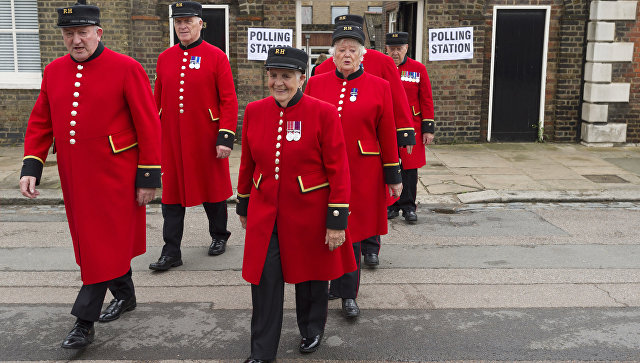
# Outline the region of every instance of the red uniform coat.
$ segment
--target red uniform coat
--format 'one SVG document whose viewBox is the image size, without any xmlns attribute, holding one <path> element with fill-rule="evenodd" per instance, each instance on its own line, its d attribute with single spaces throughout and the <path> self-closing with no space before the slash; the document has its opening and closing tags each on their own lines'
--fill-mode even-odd
<svg viewBox="0 0 640 363">
<path fill-rule="evenodd" d="M 399 65 L 398 69 L 409 103 L 413 116 L 413 128 L 415 129 L 416 145 L 410 155 L 403 149 L 399 150 L 403 169 L 416 169 L 426 165 L 425 147 L 422 141 L 422 132 L 428 132 L 433 133 L 434 111 L 431 85 L 426 68 L 422 63 L 406 57 L 404 62 Z M 424 128 L 429 131 L 423 131 Z"/>
<path fill-rule="evenodd" d="M 238 214 L 247 216 L 247 222 L 242 273 L 244 279 L 253 284 L 259 284 L 272 231 L 276 222 L 284 282 L 297 283 L 312 280 L 332 280 L 357 269 L 347 230 L 347 243 L 331 252 L 325 242 L 327 226 L 331 227 L 331 219 L 344 219 L 344 225 L 332 229 L 345 229 L 347 220 L 350 186 L 348 162 L 340 123 L 334 106 L 299 93 L 295 99 L 300 99 L 296 104 L 282 109 L 271 96 L 248 104 L 244 116 L 242 138 L 242 152 L 238 183 L 239 206 L 248 202 L 248 210 L 246 214 L 238 209 Z M 300 130 L 299 139 L 293 138 L 295 130 Z"/>
<path fill-rule="evenodd" d="M 219 202 L 225 200 L 232 195 L 228 159 L 217 159 L 216 145 L 232 147 L 237 123 L 238 104 L 229 62 L 223 51 L 205 41 L 199 40 L 186 48 L 179 44 L 168 49 L 159 55 L 156 69 L 157 75 L 154 94 L 157 106 L 160 110 L 162 129 L 162 179 L 163 183 L 162 202 L 166 204 L 180 204 L 186 207 L 202 204 L 204 202 Z"/>
<path fill-rule="evenodd" d="M 387 81 L 360 70 L 345 79 L 340 78 L 334 71 L 309 78 L 305 92 L 309 95 L 328 102 L 336 106 L 341 117 L 349 164 L 351 179 L 351 194 L 349 224 L 350 233 L 353 241 L 357 242 L 376 235 L 387 234 L 386 199 L 386 191 L 385 182 L 389 184 L 401 182 L 396 139 L 389 85 Z"/>
<path fill-rule="evenodd" d="M 160 126 L 147 75 L 140 64 L 131 58 L 106 49 L 100 44 L 100 55 L 86 62 L 76 63 L 69 55 L 56 59 L 45 68 L 40 93 L 29 119 L 25 139 L 25 167 L 30 162 L 37 162 L 41 168 L 54 137 L 59 172 L 69 226 L 77 263 L 80 267 L 83 284 L 92 284 L 113 279 L 127 273 L 132 258 L 145 252 L 146 244 L 146 230 L 145 207 L 136 205 L 136 187 L 159 186 L 160 162 Z M 156 173 L 158 185 L 145 185 L 144 179 Z M 23 166 L 23 175 L 41 176 L 26 172 Z M 138 178 L 140 170 L 147 170 Z"/>
<path fill-rule="evenodd" d="M 361 63 L 366 72 L 388 81 L 390 85 L 393 105 L 393 112 L 397 134 L 397 141 L 399 146 L 412 145 L 415 143 L 412 124 L 412 119 L 407 98 L 403 91 L 401 79 L 398 75 L 397 68 L 392 58 L 378 51 L 368 48 Z M 314 75 L 330 72 L 334 72 L 337 69 L 331 57 L 319 65 L 314 68 Z"/>
</svg>

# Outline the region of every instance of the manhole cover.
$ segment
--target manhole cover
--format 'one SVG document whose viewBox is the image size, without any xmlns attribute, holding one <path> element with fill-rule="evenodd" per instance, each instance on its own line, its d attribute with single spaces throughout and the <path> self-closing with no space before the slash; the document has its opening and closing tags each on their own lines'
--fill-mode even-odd
<svg viewBox="0 0 640 363">
<path fill-rule="evenodd" d="M 591 175 L 581 175 L 584 177 L 595 183 L 628 183 L 630 182 L 622 178 L 617 175 L 611 174 L 603 174 L 601 175 L 595 174 Z"/>
</svg>

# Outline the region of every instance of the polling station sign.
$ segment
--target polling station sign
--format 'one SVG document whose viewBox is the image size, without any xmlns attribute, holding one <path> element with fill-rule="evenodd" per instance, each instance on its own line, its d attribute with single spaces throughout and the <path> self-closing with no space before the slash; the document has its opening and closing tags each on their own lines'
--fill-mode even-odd
<svg viewBox="0 0 640 363">
<path fill-rule="evenodd" d="M 281 29 L 259 28 L 248 28 L 248 60 L 266 60 L 269 49 L 278 45 L 285 46 L 292 46 L 293 33 L 293 29 Z"/>
<path fill-rule="evenodd" d="M 451 28 L 429 29 L 429 61 L 437 61 L 452 60 L 469 59 L 473 59 L 473 27 L 460 27 L 458 28 Z"/>
</svg>

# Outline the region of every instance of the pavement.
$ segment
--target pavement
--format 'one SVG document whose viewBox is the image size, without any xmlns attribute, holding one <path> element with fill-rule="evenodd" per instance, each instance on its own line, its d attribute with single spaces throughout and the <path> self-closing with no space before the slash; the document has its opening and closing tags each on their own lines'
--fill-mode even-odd
<svg viewBox="0 0 640 363">
<path fill-rule="evenodd" d="M 428 165 L 419 170 L 419 222 L 411 226 L 399 218 L 389 221 L 389 234 L 384 236 L 380 267 L 363 270 L 358 302 L 363 312 L 357 321 L 346 321 L 340 314 L 340 300 L 331 301 L 323 346 L 310 357 L 297 353 L 298 336 L 293 285 L 285 286 L 285 313 L 278 363 L 294 362 L 495 361 L 588 361 L 599 360 L 640 361 L 640 175 L 640 147 L 590 148 L 575 144 L 529 144 L 432 145 L 428 149 Z M 250 286 L 241 278 L 244 233 L 230 203 L 228 228 L 232 233 L 225 255 L 208 257 L 208 223 L 201 207 L 187 208 L 182 249 L 183 265 L 167 273 L 151 272 L 147 266 L 158 258 L 162 245 L 162 214 L 158 203 L 147 207 L 147 253 L 132 260 L 138 308 L 112 323 L 97 325 L 96 341 L 85 351 L 69 351 L 58 348 L 74 319 L 68 314 L 81 283 L 64 210 L 55 156 L 48 157 L 40 187 L 41 196 L 33 201 L 20 195 L 18 188 L 22 147 L 0 147 L 0 361 L 167 361 L 240 362 L 249 355 L 251 307 Z M 232 183 L 236 182 L 240 154 L 238 146 L 231 155 Z"/>
<path fill-rule="evenodd" d="M 522 143 L 491 143 L 487 144 L 430 145 L 427 151 L 427 165 L 419 170 L 417 203 L 435 208 L 477 203 L 546 202 L 610 202 L 640 201 L 640 147 L 634 146 L 594 148 L 576 144 Z M 63 204 L 55 155 L 48 156 L 39 188 L 41 195 L 35 200 L 28 200 L 19 193 L 18 185 L 22 155 L 22 146 L 0 147 L 0 205 L 31 204 Z M 240 158 L 240 147 L 236 146 L 230 157 L 231 179 L 235 190 Z M 228 202 L 234 202 L 236 196 L 232 196 Z"/>
</svg>

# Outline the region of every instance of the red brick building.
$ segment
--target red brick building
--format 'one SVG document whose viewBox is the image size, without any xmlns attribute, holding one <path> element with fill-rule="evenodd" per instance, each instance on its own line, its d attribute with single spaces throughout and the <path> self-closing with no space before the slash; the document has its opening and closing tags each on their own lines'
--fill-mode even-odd
<svg viewBox="0 0 640 363">
<path fill-rule="evenodd" d="M 321 14 L 344 11 L 369 13 L 367 31 L 373 47 L 381 48 L 380 34 L 390 30 L 411 32 L 412 41 L 410 54 L 427 65 L 434 92 L 437 137 L 437 143 L 456 143 L 547 140 L 557 142 L 582 142 L 592 145 L 640 143 L 640 36 L 637 1 L 610 0 L 606 1 L 586 0 L 423 0 L 392 2 L 305 0 L 216 0 L 203 1 L 207 36 L 229 55 L 240 104 L 240 121 L 245 104 L 268 95 L 262 62 L 247 59 L 247 28 L 293 29 L 293 45 L 305 49 L 307 37 L 326 38 L 331 25 L 314 22 Z M 37 96 L 42 69 L 52 60 L 66 53 L 56 22 L 55 8 L 69 5 L 72 1 L 23 0 L 0 10 L 0 145 L 21 144 L 29 114 Z M 89 0 L 102 9 L 103 42 L 111 49 L 130 55 L 142 63 L 153 82 L 156 56 L 172 43 L 172 30 L 168 16 L 170 0 L 117 1 Z M 473 55 L 471 59 L 436 61 L 430 59 L 429 31 L 463 27 L 472 29 Z"/>
</svg>

